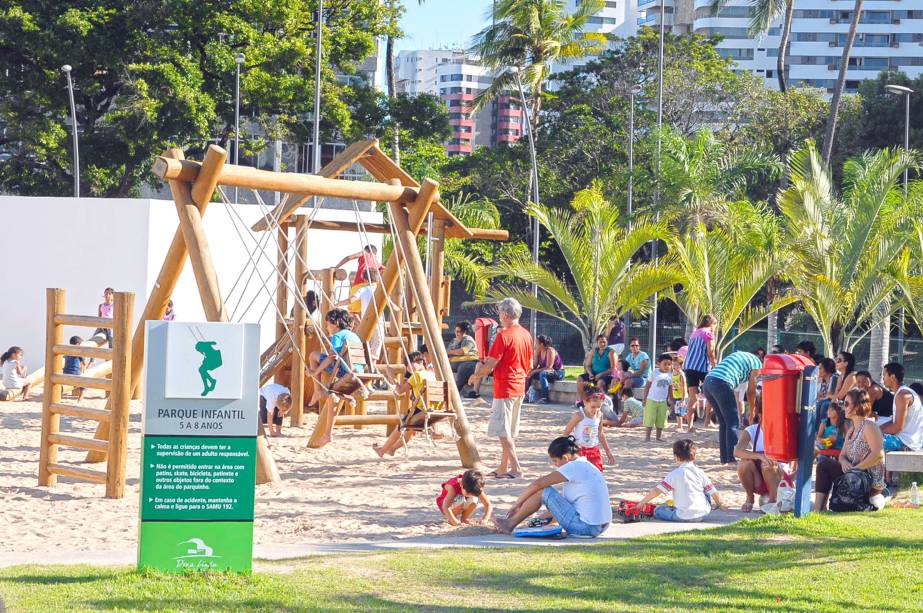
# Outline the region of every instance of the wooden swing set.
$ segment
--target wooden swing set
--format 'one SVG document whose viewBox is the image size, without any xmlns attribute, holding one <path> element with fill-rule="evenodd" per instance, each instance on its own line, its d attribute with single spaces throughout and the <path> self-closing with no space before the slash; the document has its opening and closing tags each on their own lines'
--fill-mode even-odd
<svg viewBox="0 0 923 613">
<path fill-rule="evenodd" d="M 143 368 L 145 321 L 162 319 L 187 258 L 191 264 L 207 321 L 230 322 L 219 287 L 202 218 L 217 191 L 230 211 L 237 205 L 228 201 L 221 187 L 252 189 L 261 202 L 257 189 L 283 193 L 282 201 L 248 229 L 252 233 L 273 233 L 276 238 L 275 282 L 276 340 L 261 358 L 260 385 L 272 379 L 288 384 L 294 401 L 289 420 L 294 427 L 303 424 L 305 397 L 318 384 L 326 396 L 309 446 L 318 446 L 322 425 L 331 421 L 337 426 L 385 425 L 389 431 L 404 426 L 400 418 L 409 408 L 407 399 L 390 390 L 372 389 L 368 382 L 379 379 L 387 366 L 404 369 L 407 354 L 415 348 L 420 334 L 429 348 L 440 390 L 429 390 L 452 416 L 461 463 L 467 468 L 481 465 L 442 337 L 442 317 L 448 313 L 449 281 L 444 275 L 444 238 L 507 240 L 507 231 L 465 227 L 440 201 L 437 183 L 427 178 L 420 185 L 380 149 L 376 139 L 351 144 L 315 175 L 276 172 L 226 164 L 226 150 L 210 145 L 202 162 L 185 160 L 182 150 L 172 149 L 156 160 L 152 171 L 169 184 L 180 222 L 142 314 L 130 346 L 129 390 L 133 395 L 138 389 Z M 330 347 L 322 326 L 309 319 L 304 299 L 305 282 L 311 278 L 321 289 L 321 314 L 334 306 L 335 283 L 345 279 L 344 270 L 309 270 L 308 265 L 308 229 L 391 235 L 395 245 L 375 287 L 374 296 L 356 331 L 364 347 L 350 349 L 349 359 L 363 360 L 369 375 L 344 393 L 335 378 L 314 378 L 307 373 L 306 357 L 311 350 Z M 314 220 L 319 203 L 306 215 L 298 211 L 312 197 L 353 199 L 357 222 Z M 258 437 L 257 481 L 261 483 L 280 479 L 264 436 Z M 356 201 L 387 202 L 389 224 L 362 223 Z M 422 233 L 432 236 L 431 274 L 428 280 L 415 239 Z M 384 340 L 384 358 L 375 366 L 369 358 L 366 345 L 386 325 Z M 377 181 L 354 181 L 337 178 L 355 163 L 360 165 Z M 366 401 L 386 401 L 387 414 L 368 415 Z M 88 453 L 87 461 L 103 461 L 107 455 L 102 445 Z M 384 321 L 388 302 L 404 305 Z M 101 424 L 95 438 L 107 441 L 110 429 Z M 290 298 L 295 302 L 291 317 L 287 316 Z"/>
</svg>

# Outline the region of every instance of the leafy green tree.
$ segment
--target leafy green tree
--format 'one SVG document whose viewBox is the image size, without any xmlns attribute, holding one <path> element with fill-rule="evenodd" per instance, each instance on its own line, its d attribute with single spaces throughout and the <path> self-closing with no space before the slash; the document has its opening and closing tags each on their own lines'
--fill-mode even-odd
<svg viewBox="0 0 923 613">
<path fill-rule="evenodd" d="M 560 250 L 566 263 L 567 276 L 562 278 L 543 264 L 533 262 L 527 254 L 499 262 L 491 269 L 494 276 L 511 278 L 530 286 L 534 283 L 538 286 L 538 295 L 533 297 L 530 287 L 516 283 L 493 283 L 486 295 L 486 300 L 492 302 L 507 296 L 516 297 L 526 309 L 533 309 L 561 320 L 579 332 L 585 348 L 589 349 L 596 335 L 603 331 L 610 315 L 620 316 L 630 311 L 641 314 L 650 309 L 650 297 L 673 286 L 680 278 L 677 272 L 666 264 L 633 263 L 633 259 L 645 244 L 653 240 L 669 240 L 672 234 L 665 223 L 641 219 L 635 221 L 630 232 L 621 226 L 618 210 L 609 203 L 597 185 L 577 193 L 569 210 L 556 209 L 543 205 L 530 204 L 526 210 L 536 217 Z"/>
<path fill-rule="evenodd" d="M 72 64 L 81 149 L 82 194 L 106 196 L 130 196 L 147 177 L 150 159 L 172 145 L 201 150 L 208 141 L 223 141 L 232 136 L 234 120 L 235 54 L 246 54 L 241 81 L 242 113 L 275 134 L 305 140 L 310 131 L 307 121 L 313 106 L 313 73 L 316 0 L 295 0 L 283 3 L 222 3 L 180 0 L 162 2 L 111 0 L 101 2 L 14 0 L 0 10 L 0 87 L 5 93 L 0 102 L 0 122 L 6 127 L 0 146 L 10 157 L 0 168 L 0 187 L 23 194 L 66 194 L 72 181 L 67 90 L 60 66 Z M 326 134 L 349 131 L 351 116 L 337 72 L 350 72 L 374 51 L 376 34 L 382 30 L 378 1 L 328 2 L 322 109 Z"/>
<path fill-rule="evenodd" d="M 883 150 L 850 160 L 844 167 L 844 188 L 841 196 L 837 194 L 829 167 L 823 161 L 813 142 L 809 142 L 806 146 L 792 155 L 789 162 L 789 187 L 780 194 L 778 201 L 784 215 L 788 248 L 793 258 L 790 277 L 806 313 L 813 319 L 821 334 L 828 355 L 843 349 L 850 350 L 877 324 L 890 316 L 898 302 L 891 300 L 898 281 L 893 266 L 907 244 L 914 220 L 907 218 L 899 183 L 905 168 L 919 166 L 918 155 L 900 150 Z"/>
<path fill-rule="evenodd" d="M 602 0 L 583 0 L 570 12 L 563 0 L 497 0 L 493 12 L 493 23 L 475 35 L 471 51 L 481 58 L 482 63 L 498 72 L 490 86 L 476 98 L 478 108 L 501 94 L 516 89 L 516 76 L 509 68 L 518 66 L 522 71 L 520 78 L 529 91 L 531 99 L 530 119 L 533 127 L 537 126 L 545 88 L 555 63 L 573 61 L 601 51 L 605 45 L 605 37 L 601 34 L 584 31 L 588 19 L 604 7 Z"/>
<path fill-rule="evenodd" d="M 728 124 L 719 131 L 723 139 L 732 143 L 763 147 L 784 159 L 790 151 L 801 148 L 808 139 L 819 140 L 823 135 L 824 126 L 829 110 L 829 102 L 825 99 L 824 91 L 818 88 L 790 87 L 784 93 L 767 88 L 761 83 L 755 81 L 747 88 L 746 103 L 735 107 L 728 120 Z"/>
<path fill-rule="evenodd" d="M 916 92 L 923 92 L 923 77 L 912 79 L 902 72 L 883 71 L 876 78 L 862 81 L 859 88 L 859 96 L 855 97 L 859 103 L 858 115 L 854 118 L 844 120 L 838 133 L 836 153 L 840 156 L 856 156 L 867 150 L 899 146 L 903 146 L 904 140 L 905 112 L 905 100 L 903 96 L 888 93 L 885 89 L 885 85 L 892 84 L 908 87 Z M 923 98 L 915 94 L 910 96 L 910 147 L 917 149 L 923 148 L 923 128 L 920 124 L 920 120 L 923 115 Z"/>
</svg>

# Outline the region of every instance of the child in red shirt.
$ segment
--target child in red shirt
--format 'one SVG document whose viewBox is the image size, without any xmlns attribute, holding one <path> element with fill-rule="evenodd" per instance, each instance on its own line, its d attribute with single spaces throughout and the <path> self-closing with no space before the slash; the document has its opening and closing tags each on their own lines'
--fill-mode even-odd
<svg viewBox="0 0 923 613">
<path fill-rule="evenodd" d="M 440 493 L 436 500 L 437 506 L 450 525 L 457 526 L 469 522 L 480 501 L 484 508 L 483 515 L 481 522 L 489 522 L 492 511 L 492 504 L 483 490 L 484 484 L 484 478 L 481 472 L 473 470 L 469 470 L 464 473 L 444 482 Z"/>
</svg>

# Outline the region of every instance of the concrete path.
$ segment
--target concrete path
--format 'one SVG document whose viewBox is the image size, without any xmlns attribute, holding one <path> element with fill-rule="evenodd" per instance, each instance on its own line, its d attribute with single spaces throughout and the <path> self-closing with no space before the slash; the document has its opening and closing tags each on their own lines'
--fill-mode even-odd
<svg viewBox="0 0 923 613">
<path fill-rule="evenodd" d="M 714 511 L 704 523 L 674 523 L 655 521 L 647 521 L 629 524 L 614 523 L 604 534 L 595 539 L 570 538 L 561 540 L 547 539 L 527 539 L 497 534 L 456 537 L 417 538 L 393 540 L 353 541 L 342 543 L 314 543 L 267 545 L 255 545 L 254 559 L 271 561 L 298 558 L 309 556 L 344 553 L 377 552 L 410 549 L 438 549 L 456 547 L 479 547 L 488 548 L 511 547 L 535 547 L 588 546 L 618 540 L 654 535 L 715 528 L 732 524 L 746 517 L 757 517 L 757 515 L 746 515 L 738 511 Z M 0 551 L 0 568 L 18 565 L 34 564 L 43 566 L 84 564 L 96 566 L 136 565 L 136 551 L 132 550 L 102 551 L 5 553 Z"/>
</svg>

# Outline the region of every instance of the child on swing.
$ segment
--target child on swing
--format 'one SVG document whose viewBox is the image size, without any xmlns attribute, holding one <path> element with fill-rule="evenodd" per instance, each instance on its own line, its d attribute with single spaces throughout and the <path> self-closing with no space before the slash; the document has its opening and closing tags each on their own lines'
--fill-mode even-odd
<svg viewBox="0 0 923 613">
<path fill-rule="evenodd" d="M 411 366 L 405 374 L 405 381 L 395 386 L 395 393 L 400 394 L 411 393 L 412 414 L 406 418 L 411 422 L 417 415 L 423 412 L 425 399 L 423 392 L 427 381 L 436 381 L 435 374 L 425 367 L 424 358 L 421 352 L 415 351 L 407 355 Z M 393 456 L 400 447 L 408 442 L 417 433 L 412 430 L 403 430 L 395 428 L 383 445 L 373 444 L 373 449 L 381 459 L 386 455 Z"/>
</svg>

